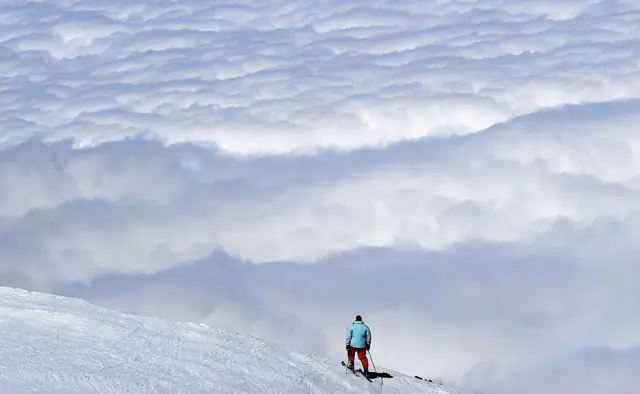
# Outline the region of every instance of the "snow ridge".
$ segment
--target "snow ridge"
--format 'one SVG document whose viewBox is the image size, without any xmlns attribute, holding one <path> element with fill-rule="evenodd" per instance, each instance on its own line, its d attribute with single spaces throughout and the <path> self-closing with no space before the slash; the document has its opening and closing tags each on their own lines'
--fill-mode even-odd
<svg viewBox="0 0 640 394">
<path fill-rule="evenodd" d="M 280 345 L 271 344 L 249 336 L 212 328 L 204 324 L 186 323 L 157 318 L 136 316 L 96 306 L 82 300 L 4 287 L 0 288 L 0 392 L 17 394 L 36 391 L 40 393 L 250 393 L 274 394 L 327 393 L 380 393 L 382 388 L 385 394 L 411 394 L 416 393 L 459 394 L 455 390 L 379 367 L 378 372 L 390 374 L 381 387 L 377 378 L 372 383 L 346 373 L 337 360 L 326 360 Z"/>
</svg>

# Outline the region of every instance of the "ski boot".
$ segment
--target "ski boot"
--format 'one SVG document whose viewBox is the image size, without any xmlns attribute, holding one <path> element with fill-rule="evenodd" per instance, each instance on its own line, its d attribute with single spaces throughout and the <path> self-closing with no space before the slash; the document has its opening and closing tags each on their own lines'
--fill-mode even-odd
<svg viewBox="0 0 640 394">
<path fill-rule="evenodd" d="M 355 371 L 354 367 L 354 363 L 352 361 L 348 361 L 347 366 L 348 369 L 353 373 Z"/>
<path fill-rule="evenodd" d="M 363 373 L 366 378 L 369 378 L 369 373 L 368 368 L 363 368 Z"/>
</svg>

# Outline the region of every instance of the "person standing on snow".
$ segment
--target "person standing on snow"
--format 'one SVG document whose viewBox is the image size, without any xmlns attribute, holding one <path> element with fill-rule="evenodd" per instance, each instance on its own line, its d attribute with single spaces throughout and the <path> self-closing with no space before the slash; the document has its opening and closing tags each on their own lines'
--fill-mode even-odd
<svg viewBox="0 0 640 394">
<path fill-rule="evenodd" d="M 366 353 L 370 348 L 371 344 L 371 333 L 370 329 L 362 320 L 361 316 L 357 315 L 354 322 L 348 327 L 346 335 L 346 346 L 348 361 L 347 367 L 353 371 L 354 369 L 354 363 L 355 353 L 357 352 L 359 360 L 361 361 L 363 367 L 363 371 L 366 377 L 368 374 L 368 361 Z"/>
</svg>

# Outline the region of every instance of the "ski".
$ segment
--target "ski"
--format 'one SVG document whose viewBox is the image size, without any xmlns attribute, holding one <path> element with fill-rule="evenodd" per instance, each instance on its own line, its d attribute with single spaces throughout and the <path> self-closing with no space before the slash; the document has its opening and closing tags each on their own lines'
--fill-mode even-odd
<svg viewBox="0 0 640 394">
<path fill-rule="evenodd" d="M 362 376 L 363 377 L 370 382 L 374 383 L 373 382 L 369 377 L 365 375 L 363 370 L 362 369 L 358 369 L 357 372 L 359 372 Z"/>
<path fill-rule="evenodd" d="M 348 373 L 347 371 L 351 371 L 353 375 L 354 374 L 355 376 L 355 371 L 350 369 L 347 365 L 345 361 L 341 361 L 341 365 L 345 367 L 347 373 Z"/>
<path fill-rule="evenodd" d="M 345 367 L 345 373 L 350 373 L 355 376 L 359 377 L 360 376 L 356 373 L 360 371 L 358 370 L 352 370 L 348 367 L 346 362 L 345 361 L 341 361 L 341 365 Z"/>
<path fill-rule="evenodd" d="M 354 369 L 353 371 L 348 368 L 347 364 L 343 361 L 341 361 L 341 365 L 345 367 L 346 373 L 350 373 L 347 371 L 351 371 L 351 375 L 352 374 L 355 376 L 364 378 L 370 382 L 373 383 L 373 381 L 367 376 L 366 376 L 361 368 L 357 369 L 358 370 Z"/>
</svg>

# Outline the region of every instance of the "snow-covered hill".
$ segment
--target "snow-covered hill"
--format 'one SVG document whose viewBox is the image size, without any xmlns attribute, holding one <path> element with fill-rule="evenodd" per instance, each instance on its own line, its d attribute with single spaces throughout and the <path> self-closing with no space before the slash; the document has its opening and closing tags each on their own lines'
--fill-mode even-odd
<svg viewBox="0 0 640 394">
<path fill-rule="evenodd" d="M 380 393 L 380 378 L 373 383 L 346 373 L 337 360 L 326 360 L 240 334 L 220 330 L 203 325 L 130 315 L 95 306 L 81 300 L 0 287 L 0 393 L 15 394 L 30 392 L 59 393 L 242 393 Z M 378 372 L 386 372 L 393 377 L 384 379 L 382 389 L 384 394 L 441 393 L 458 393 L 451 389 L 378 367 Z"/>
</svg>

